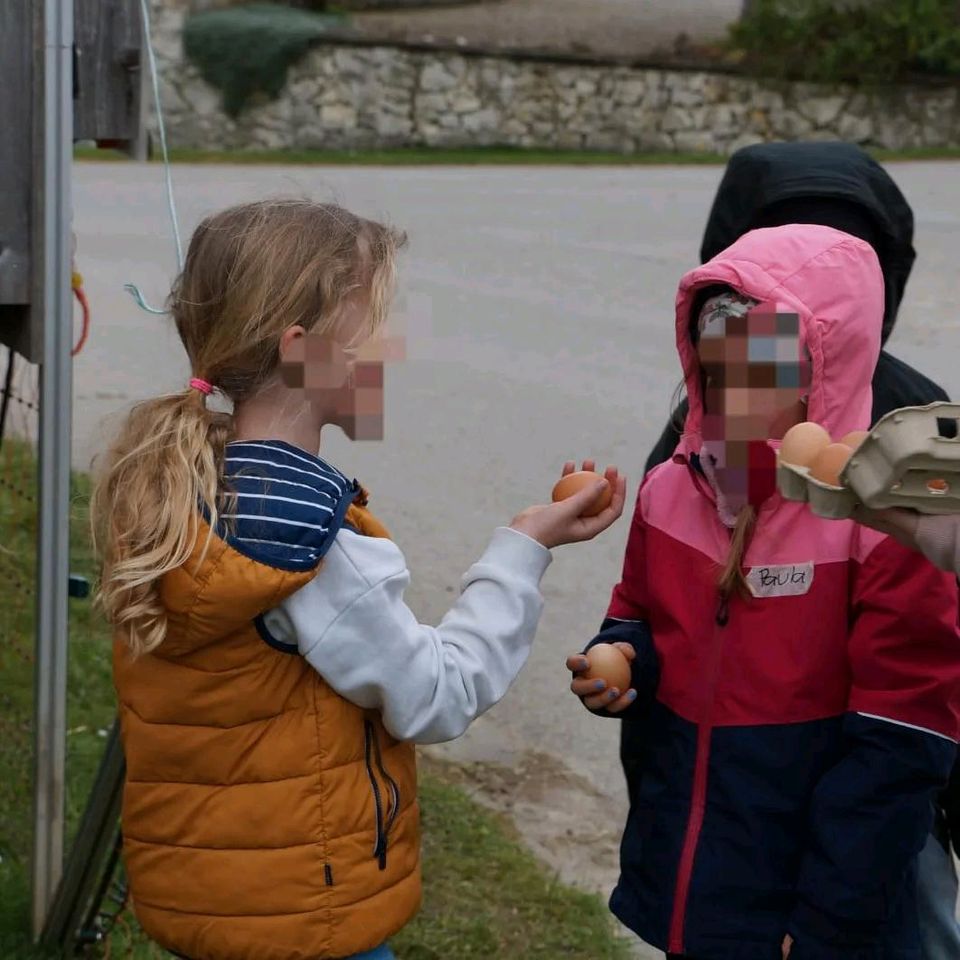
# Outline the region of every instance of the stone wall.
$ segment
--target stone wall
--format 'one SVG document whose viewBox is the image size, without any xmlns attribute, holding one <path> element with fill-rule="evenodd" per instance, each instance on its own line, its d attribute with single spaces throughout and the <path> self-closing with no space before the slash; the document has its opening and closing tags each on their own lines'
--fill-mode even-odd
<svg viewBox="0 0 960 960">
<path fill-rule="evenodd" d="M 328 149 L 426 145 L 452 147 L 487 145 L 618 151 L 706 151 L 726 154 L 743 145 L 764 140 L 841 139 L 887 149 L 960 146 L 960 100 L 957 86 L 899 88 L 888 93 L 870 93 L 805 84 L 775 84 L 726 74 L 551 61 L 536 59 L 341 43 L 319 46 L 289 70 L 287 86 L 278 100 L 253 104 L 235 121 L 222 112 L 220 92 L 207 85 L 183 55 L 180 40 L 181 10 L 159 5 L 153 30 L 169 139 L 172 146 L 202 149 Z"/>
</svg>

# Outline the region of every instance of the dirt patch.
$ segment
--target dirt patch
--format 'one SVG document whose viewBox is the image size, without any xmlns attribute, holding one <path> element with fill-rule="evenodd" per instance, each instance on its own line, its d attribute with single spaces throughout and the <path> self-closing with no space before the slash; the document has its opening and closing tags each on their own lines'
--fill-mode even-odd
<svg viewBox="0 0 960 960">
<path fill-rule="evenodd" d="M 521 841 L 566 884 L 607 897 L 616 881 L 619 846 L 623 823 L 622 811 L 612 800 L 551 756 L 529 750 L 507 766 L 490 761 L 464 762 L 444 758 L 434 749 L 420 751 L 420 762 L 423 769 L 462 789 L 479 804 L 502 815 Z M 663 955 L 621 928 L 622 935 L 633 944 L 637 960 L 662 960 Z"/>
<path fill-rule="evenodd" d="M 609 798 L 597 791 L 589 782 L 568 770 L 556 759 L 548 755 L 530 752 L 522 757 L 517 765 L 509 767 L 489 762 L 459 763 L 425 755 L 425 760 L 445 781 L 457 784 L 479 803 L 506 816 L 530 849 L 557 873 L 561 882 L 608 896 L 616 879 L 616 868 L 622 825 L 620 812 Z"/>
</svg>

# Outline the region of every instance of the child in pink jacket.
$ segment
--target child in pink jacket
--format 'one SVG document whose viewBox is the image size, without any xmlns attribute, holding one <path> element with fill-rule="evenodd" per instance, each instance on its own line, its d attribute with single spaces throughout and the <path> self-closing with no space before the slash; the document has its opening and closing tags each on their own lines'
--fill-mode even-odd
<svg viewBox="0 0 960 960">
<path fill-rule="evenodd" d="M 639 492 L 622 573 L 595 643 L 618 643 L 633 661 L 632 690 L 597 690 L 594 682 L 575 677 L 572 688 L 592 710 L 638 720 L 646 732 L 636 756 L 637 781 L 621 848 L 621 875 L 610 906 L 627 927 L 672 956 L 708 960 L 898 960 L 919 960 L 915 861 L 930 831 L 933 798 L 950 776 L 960 731 L 960 641 L 955 581 L 890 537 L 852 522 L 826 520 L 781 497 L 775 485 L 775 448 L 788 427 L 805 419 L 820 423 L 836 438 L 870 425 L 871 377 L 878 357 L 884 296 L 878 257 L 867 243 L 830 227 L 795 225 L 753 231 L 682 279 L 677 300 L 677 342 L 691 408 L 675 456 L 648 473 Z M 567 662 L 576 675 L 586 664 L 579 654 Z"/>
</svg>

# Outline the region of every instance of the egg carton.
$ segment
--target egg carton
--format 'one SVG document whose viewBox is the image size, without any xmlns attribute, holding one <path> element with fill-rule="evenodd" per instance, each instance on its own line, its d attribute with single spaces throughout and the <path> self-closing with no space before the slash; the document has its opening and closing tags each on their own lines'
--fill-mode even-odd
<svg viewBox="0 0 960 960">
<path fill-rule="evenodd" d="M 826 484 L 808 475 L 810 469 L 778 462 L 778 486 L 786 500 L 809 501 L 812 512 L 825 518 L 842 519 L 850 518 L 859 502 L 872 509 L 903 507 L 929 514 L 960 514 L 960 439 L 941 437 L 938 420 L 960 421 L 960 404 L 940 402 L 921 407 L 908 407 L 893 411 L 882 418 L 857 448 L 840 474 L 841 488 Z"/>
<path fill-rule="evenodd" d="M 852 490 L 865 505 L 873 509 L 904 507 L 928 514 L 960 514 L 960 438 L 941 437 L 938 420 L 951 420 L 960 429 L 960 404 L 941 402 L 921 407 L 908 407 L 888 413 L 872 428 L 869 435 L 857 449 L 840 475 L 841 481 Z"/>
</svg>

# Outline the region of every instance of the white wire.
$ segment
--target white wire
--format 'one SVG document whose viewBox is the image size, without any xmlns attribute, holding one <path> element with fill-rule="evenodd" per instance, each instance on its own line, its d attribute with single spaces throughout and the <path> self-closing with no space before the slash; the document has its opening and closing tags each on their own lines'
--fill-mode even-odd
<svg viewBox="0 0 960 960">
<path fill-rule="evenodd" d="M 152 40 L 148 0 L 141 0 L 141 6 L 146 45 L 152 81 L 162 156 L 165 170 L 168 204 L 176 246 L 178 269 L 182 269 L 183 265 L 182 247 L 173 189 L 171 166 L 169 160 L 165 129 L 164 115 L 160 95 L 158 73 Z"/>
<path fill-rule="evenodd" d="M 147 0 L 140 0 L 140 8 L 143 12 L 143 26 L 147 41 L 147 57 L 150 62 L 150 77 L 153 82 L 153 100 L 157 109 L 157 126 L 160 132 L 160 151 L 163 156 L 163 166 L 167 179 L 167 205 L 170 211 L 170 221 L 173 225 L 173 238 L 177 246 L 177 269 L 183 270 L 183 247 L 180 241 L 180 226 L 177 220 L 177 208 L 173 198 L 173 176 L 170 170 L 170 157 L 167 151 L 167 133 L 163 118 L 163 106 L 160 102 L 160 82 L 157 72 L 157 61 L 153 51 L 153 39 L 150 29 L 150 9 Z"/>
<path fill-rule="evenodd" d="M 182 246 L 176 209 L 172 179 L 172 174 L 167 145 L 163 112 L 160 95 L 158 74 L 152 40 L 148 0 L 141 0 L 141 11 L 145 43 L 151 75 L 162 156 L 165 172 L 168 208 L 172 225 L 176 250 L 178 270 L 182 270 L 183 266 Z M 147 303 L 138 287 L 132 283 L 126 283 L 123 288 L 131 294 L 141 308 L 150 313 L 161 315 L 166 314 L 165 310 L 154 308 Z"/>
</svg>

